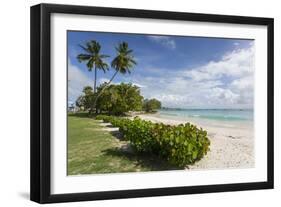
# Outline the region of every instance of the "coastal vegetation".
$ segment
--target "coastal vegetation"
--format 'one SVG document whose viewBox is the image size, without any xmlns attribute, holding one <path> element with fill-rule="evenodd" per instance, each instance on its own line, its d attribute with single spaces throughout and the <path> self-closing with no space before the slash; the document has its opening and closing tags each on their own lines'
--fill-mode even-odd
<svg viewBox="0 0 281 207">
<path fill-rule="evenodd" d="M 101 94 L 96 104 L 96 106 L 99 112 L 102 113 L 110 114 L 115 115 L 124 115 L 124 113 L 131 111 L 142 111 L 143 96 L 141 96 L 139 87 L 135 86 L 130 83 L 126 84 L 127 83 L 120 83 L 122 84 L 111 85 L 107 87 L 105 84 L 101 85 L 98 89 L 98 94 L 102 89 L 104 93 L 99 93 Z"/>
<path fill-rule="evenodd" d="M 188 165 L 192 164 L 201 159 L 207 154 L 210 145 L 210 141 L 207 136 L 207 132 L 200 128 L 200 129 L 190 123 L 182 124 L 175 126 L 166 125 L 162 123 L 154 123 L 140 119 L 141 118 L 136 117 L 132 120 L 127 118 L 113 117 L 115 116 L 98 115 L 96 119 L 111 123 L 114 127 L 118 127 L 125 140 L 129 141 L 134 150 L 140 153 L 148 153 L 159 156 L 170 163 L 180 167 L 184 167 Z"/>
<path fill-rule="evenodd" d="M 123 115 L 127 112 L 132 111 L 141 111 L 143 104 L 143 96 L 141 96 L 139 87 L 135 86 L 130 83 L 112 84 L 108 86 L 105 82 L 97 88 L 97 93 L 94 93 L 92 87 L 88 86 L 84 87 L 82 95 L 78 98 L 76 102 L 76 106 L 82 111 L 88 111 L 90 115 L 95 109 L 97 113 L 109 114 L 114 115 Z M 100 94 L 99 98 L 95 104 L 96 94 Z M 99 91 L 103 91 L 102 93 Z"/>
</svg>

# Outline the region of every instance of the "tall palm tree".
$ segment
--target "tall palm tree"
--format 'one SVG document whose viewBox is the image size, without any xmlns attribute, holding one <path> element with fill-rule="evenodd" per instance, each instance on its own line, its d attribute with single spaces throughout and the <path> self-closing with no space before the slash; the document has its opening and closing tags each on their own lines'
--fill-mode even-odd
<svg viewBox="0 0 281 207">
<path fill-rule="evenodd" d="M 102 70 L 105 72 L 109 69 L 108 64 L 102 59 L 109 57 L 108 55 L 100 54 L 101 47 L 99 43 L 97 41 L 93 40 L 86 43 L 86 46 L 79 45 L 84 51 L 86 53 L 79 54 L 77 57 L 78 61 L 81 62 L 87 62 L 86 64 L 88 68 L 89 71 L 92 71 L 94 67 L 94 94 L 96 91 L 97 69 Z"/>
<path fill-rule="evenodd" d="M 117 74 L 119 72 L 122 74 L 131 73 L 131 71 L 136 64 L 137 64 L 135 60 L 134 61 L 134 56 L 132 55 L 133 51 L 132 49 L 129 49 L 128 44 L 127 42 L 122 42 L 115 48 L 117 52 L 117 56 L 115 57 L 111 63 L 111 67 L 115 69 L 115 72 L 111 79 L 109 83 L 110 84 Z"/>
<path fill-rule="evenodd" d="M 118 73 L 119 72 L 122 74 L 131 73 L 131 71 L 136 64 L 137 64 L 135 60 L 134 61 L 133 51 L 131 48 L 130 50 L 127 42 L 123 42 L 119 44 L 118 47 L 115 47 L 117 54 L 117 56 L 113 59 L 111 63 L 111 67 L 115 69 L 115 72 L 106 86 L 103 87 L 101 91 L 97 94 L 94 105 L 95 104 L 96 106 L 96 103 L 99 97 L 103 92 L 110 84 Z"/>
</svg>

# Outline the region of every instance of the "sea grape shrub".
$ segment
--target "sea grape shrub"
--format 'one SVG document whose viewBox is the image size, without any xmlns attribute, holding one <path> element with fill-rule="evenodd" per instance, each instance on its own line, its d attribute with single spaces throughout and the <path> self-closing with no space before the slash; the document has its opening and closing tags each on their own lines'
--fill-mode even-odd
<svg viewBox="0 0 281 207">
<path fill-rule="evenodd" d="M 207 132 L 205 130 L 199 129 L 196 126 L 189 123 L 183 124 L 176 126 L 171 126 L 160 123 L 155 125 L 154 130 L 154 135 L 158 142 L 160 146 L 160 152 L 161 156 L 166 158 L 169 162 L 178 166 L 183 167 L 187 165 L 193 164 L 197 161 L 203 158 L 203 156 L 207 154 L 210 145 L 210 141 L 207 136 Z"/>
<path fill-rule="evenodd" d="M 111 123 L 111 121 L 116 117 L 105 115 L 98 115 L 94 118 L 97 120 L 103 120 L 104 122 Z"/>
<path fill-rule="evenodd" d="M 113 117 L 110 122 L 114 127 L 118 127 L 120 132 L 124 135 L 124 139 L 126 139 L 125 133 L 126 135 L 128 128 L 129 125 L 130 127 L 131 120 L 130 120 L 126 118 Z"/>
<path fill-rule="evenodd" d="M 162 123 L 152 123 L 152 122 L 143 120 L 137 117 L 132 120 L 125 118 L 116 117 L 103 115 L 100 115 L 95 118 L 104 120 L 106 122 L 110 122 L 113 126 L 118 127 L 120 131 L 123 135 L 125 140 L 129 141 L 134 149 L 138 152 L 145 152 L 155 154 L 165 159 L 169 162 L 173 164 L 181 167 L 185 167 L 187 165 L 193 164 L 197 161 L 203 158 L 203 156 L 209 151 L 210 141 L 207 136 L 207 132 L 201 128 L 200 129 L 190 123 L 182 124 L 176 126 L 166 125 Z"/>
<path fill-rule="evenodd" d="M 145 121 L 137 117 L 135 118 L 129 122 L 128 121 L 126 128 L 121 132 L 123 133 L 126 140 L 130 141 L 132 147 L 136 149 L 136 151 L 141 152 L 153 153 L 156 154 L 160 149 L 158 144 L 157 141 L 153 135 L 153 129 L 155 124 L 149 121 Z"/>
<path fill-rule="evenodd" d="M 112 123 L 110 124 L 114 127 L 118 127 L 120 132 L 124 134 L 127 129 L 128 123 L 132 121 L 126 118 L 113 116 L 103 115 L 97 115 L 96 118 L 98 120 L 103 120 L 105 122 Z"/>
</svg>

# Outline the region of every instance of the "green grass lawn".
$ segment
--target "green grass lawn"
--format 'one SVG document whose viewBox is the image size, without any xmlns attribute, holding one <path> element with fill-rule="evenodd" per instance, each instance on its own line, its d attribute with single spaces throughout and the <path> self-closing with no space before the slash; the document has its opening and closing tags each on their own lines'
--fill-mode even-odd
<svg viewBox="0 0 281 207">
<path fill-rule="evenodd" d="M 124 146 L 128 144 L 126 141 L 121 141 L 111 132 L 104 130 L 105 127 L 100 124 L 101 122 L 89 117 L 85 114 L 69 114 L 68 117 L 68 170 L 67 168 L 68 175 L 90 174 L 97 173 L 107 173 L 132 172 L 166 170 L 180 169 L 170 165 L 167 162 L 155 156 L 144 154 L 138 154 L 131 150 L 124 150 Z"/>
</svg>

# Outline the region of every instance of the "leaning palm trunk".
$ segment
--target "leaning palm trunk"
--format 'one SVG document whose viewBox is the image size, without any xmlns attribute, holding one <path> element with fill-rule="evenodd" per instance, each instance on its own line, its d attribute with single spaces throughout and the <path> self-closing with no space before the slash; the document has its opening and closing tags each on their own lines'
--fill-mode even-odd
<svg viewBox="0 0 281 207">
<path fill-rule="evenodd" d="M 95 66 L 94 80 L 94 93 L 96 93 L 96 89 L 97 75 L 97 69 Z M 94 104 L 95 111 L 97 114 L 97 109 Z"/>
<path fill-rule="evenodd" d="M 94 80 L 94 94 L 96 92 L 96 88 L 97 76 L 97 68 L 95 67 Z"/>
<path fill-rule="evenodd" d="M 96 113 L 97 111 L 96 104 L 98 99 L 103 92 L 110 84 L 113 80 L 119 71 L 120 70 L 116 70 L 116 71 L 110 80 L 102 89 L 97 95 L 94 101 L 94 106 L 96 109 Z"/>
</svg>

